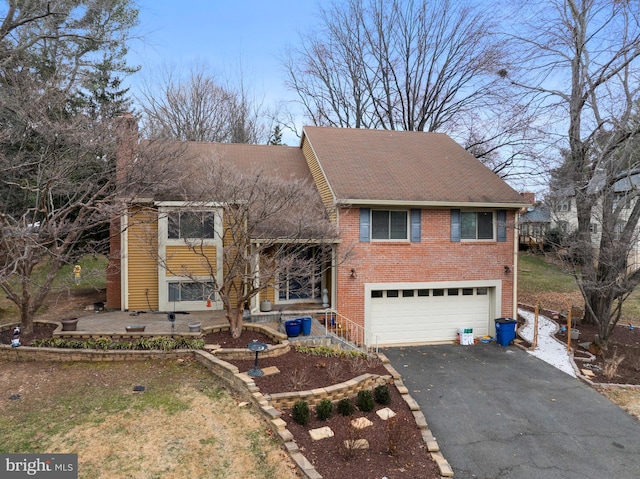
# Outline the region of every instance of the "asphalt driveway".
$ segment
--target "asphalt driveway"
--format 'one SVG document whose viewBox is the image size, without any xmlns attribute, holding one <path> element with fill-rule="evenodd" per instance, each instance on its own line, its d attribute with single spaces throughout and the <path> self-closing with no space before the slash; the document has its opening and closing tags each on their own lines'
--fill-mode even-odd
<svg viewBox="0 0 640 479">
<path fill-rule="evenodd" d="M 425 415 L 429 426 L 454 472 L 455 479 L 467 478 L 578 479 L 634 479 L 640 477 L 640 422 L 585 384 L 515 347 L 501 347 L 493 343 L 470 346 L 448 345 L 390 348 L 382 351 L 402 376 L 405 384 Z"/>
</svg>

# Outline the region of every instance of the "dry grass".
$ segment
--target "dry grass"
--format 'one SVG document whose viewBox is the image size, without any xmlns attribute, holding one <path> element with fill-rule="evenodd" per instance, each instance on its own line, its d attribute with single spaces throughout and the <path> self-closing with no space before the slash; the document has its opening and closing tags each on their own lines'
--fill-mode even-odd
<svg viewBox="0 0 640 479">
<path fill-rule="evenodd" d="M 124 477 L 135 479 L 166 478 L 297 478 L 293 464 L 258 414 L 249 407 L 243 408 L 223 389 L 216 384 L 215 378 L 197 364 L 181 365 L 160 362 L 98 365 L 84 363 L 62 364 L 18 363 L 0 363 L 0 390 L 20 394 L 20 400 L 0 402 L 0 451 L 25 452 L 78 453 L 79 477 L 85 479 Z M 147 389 L 142 393 L 133 393 L 132 387 L 139 384 Z"/>
<path fill-rule="evenodd" d="M 609 388 L 599 388 L 598 391 L 607 397 L 619 406 L 628 412 L 636 418 L 640 420 L 640 388 L 624 388 L 613 387 Z"/>
</svg>

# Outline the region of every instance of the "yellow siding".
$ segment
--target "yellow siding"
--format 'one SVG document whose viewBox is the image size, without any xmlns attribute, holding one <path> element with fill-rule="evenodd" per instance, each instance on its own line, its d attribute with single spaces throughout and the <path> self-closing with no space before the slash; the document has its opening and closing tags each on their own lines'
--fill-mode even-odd
<svg viewBox="0 0 640 479">
<path fill-rule="evenodd" d="M 128 235 L 127 254 L 128 275 L 127 279 L 128 309 L 133 310 L 158 310 L 158 265 L 157 260 L 158 242 L 157 223 L 158 217 L 157 210 L 150 208 L 137 207 L 131 209 L 128 224 L 127 237 Z"/>
<path fill-rule="evenodd" d="M 331 220 L 335 223 L 337 218 L 334 206 L 334 199 L 333 194 L 320 167 L 319 163 L 306 136 L 303 140 L 302 150 L 313 177 L 315 184 L 318 189 L 323 202 L 330 215 Z"/>
<path fill-rule="evenodd" d="M 185 245 L 168 245 L 166 248 L 166 259 L 167 265 L 166 276 L 178 276 L 183 275 L 208 276 L 215 273 L 217 267 L 216 260 L 216 246 L 212 245 L 196 247 L 198 252 L 194 252 L 192 249 Z M 208 258 L 204 258 L 200 253 L 204 254 Z M 211 264 L 211 270 L 208 265 Z"/>
</svg>

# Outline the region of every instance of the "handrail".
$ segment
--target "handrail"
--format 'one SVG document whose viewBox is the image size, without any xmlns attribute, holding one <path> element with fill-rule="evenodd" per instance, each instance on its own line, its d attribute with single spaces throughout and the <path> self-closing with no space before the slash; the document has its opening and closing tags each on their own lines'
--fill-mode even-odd
<svg viewBox="0 0 640 479">
<path fill-rule="evenodd" d="M 332 309 L 327 309 L 324 314 L 324 318 L 325 334 L 328 336 L 333 335 L 355 348 L 364 352 L 369 352 L 365 340 L 365 331 L 364 327 Z"/>
</svg>

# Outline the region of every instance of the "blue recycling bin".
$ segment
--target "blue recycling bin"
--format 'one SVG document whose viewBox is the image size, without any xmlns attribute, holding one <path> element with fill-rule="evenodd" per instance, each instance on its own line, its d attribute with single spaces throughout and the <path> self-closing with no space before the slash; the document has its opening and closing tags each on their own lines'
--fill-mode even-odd
<svg viewBox="0 0 640 479">
<path fill-rule="evenodd" d="M 302 333 L 304 336 L 308 336 L 311 334 L 312 322 L 312 318 L 310 317 L 303 317 L 299 318 L 301 322 Z"/>
<path fill-rule="evenodd" d="M 293 320 L 285 321 L 285 327 L 286 333 L 288 337 L 296 337 L 300 335 L 302 327 L 302 321 L 299 319 L 295 319 Z"/>
<path fill-rule="evenodd" d="M 516 334 L 516 330 L 517 320 L 510 318 L 496 318 L 495 321 L 496 337 L 496 341 L 499 345 L 504 346 L 508 346 L 515 338 Z"/>
</svg>

